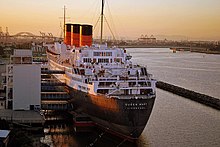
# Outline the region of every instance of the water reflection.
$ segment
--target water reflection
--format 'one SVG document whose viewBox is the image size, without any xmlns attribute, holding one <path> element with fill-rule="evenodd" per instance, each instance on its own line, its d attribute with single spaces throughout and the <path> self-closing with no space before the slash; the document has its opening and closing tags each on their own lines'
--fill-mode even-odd
<svg viewBox="0 0 220 147">
<path fill-rule="evenodd" d="M 94 128 L 93 132 L 81 133 L 75 133 L 73 124 L 64 124 L 66 123 L 60 124 L 55 124 L 57 123 L 53 124 L 49 124 L 45 126 L 44 131 L 45 136 L 41 138 L 41 142 L 51 147 L 114 147 L 118 146 L 123 147 L 133 147 L 137 146 L 136 144 L 112 135 L 104 131 L 97 128 Z"/>
</svg>

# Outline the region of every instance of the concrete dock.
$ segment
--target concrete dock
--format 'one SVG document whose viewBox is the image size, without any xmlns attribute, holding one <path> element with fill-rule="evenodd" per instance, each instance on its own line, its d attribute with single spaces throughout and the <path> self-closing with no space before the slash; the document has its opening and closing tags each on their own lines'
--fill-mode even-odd
<svg viewBox="0 0 220 147">
<path fill-rule="evenodd" d="M 43 125 L 45 121 L 43 115 L 42 116 L 39 112 L 33 111 L 15 111 L 7 109 L 2 109 L 4 110 L 0 110 L 0 118 L 13 123 L 23 124 L 34 125 L 38 124 L 39 125 Z"/>
</svg>

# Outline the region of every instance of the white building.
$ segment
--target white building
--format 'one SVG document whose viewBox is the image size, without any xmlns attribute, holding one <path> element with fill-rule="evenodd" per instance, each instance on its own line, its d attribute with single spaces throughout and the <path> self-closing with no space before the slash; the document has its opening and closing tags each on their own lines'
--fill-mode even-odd
<svg viewBox="0 0 220 147">
<path fill-rule="evenodd" d="M 41 102 L 41 69 L 40 65 L 34 64 L 32 64 L 32 51 L 30 50 L 14 50 L 14 54 L 10 58 L 10 64 L 6 66 L 6 75 L 5 73 L 6 79 L 6 109 L 21 110 L 29 110 L 37 108 L 40 108 Z"/>
</svg>

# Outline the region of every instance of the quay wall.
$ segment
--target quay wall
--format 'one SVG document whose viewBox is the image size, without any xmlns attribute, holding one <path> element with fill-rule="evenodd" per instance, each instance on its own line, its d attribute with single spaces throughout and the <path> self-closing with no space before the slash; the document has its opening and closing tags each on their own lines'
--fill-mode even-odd
<svg viewBox="0 0 220 147">
<path fill-rule="evenodd" d="M 156 84 L 156 87 L 161 89 L 178 95 L 192 100 L 208 106 L 209 106 L 218 110 L 220 110 L 220 99 L 216 98 L 203 94 L 190 90 L 177 86 L 164 82 L 160 81 L 159 80 Z"/>
</svg>

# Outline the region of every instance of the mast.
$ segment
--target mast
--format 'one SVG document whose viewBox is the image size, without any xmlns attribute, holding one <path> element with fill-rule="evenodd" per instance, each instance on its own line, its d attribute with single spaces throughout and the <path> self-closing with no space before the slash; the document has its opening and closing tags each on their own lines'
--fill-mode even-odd
<svg viewBox="0 0 220 147">
<path fill-rule="evenodd" d="M 103 34 L 103 24 L 104 10 L 104 0 L 102 0 L 102 4 L 101 15 L 101 33 L 100 44 L 102 44 Z"/>
<path fill-rule="evenodd" d="M 65 38 L 65 25 L 66 21 L 65 23 L 66 19 L 66 8 L 64 4 L 64 25 L 63 27 L 64 31 L 63 29 L 64 36 L 64 40 Z"/>
</svg>

